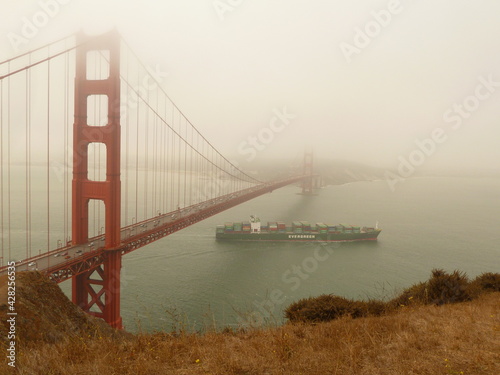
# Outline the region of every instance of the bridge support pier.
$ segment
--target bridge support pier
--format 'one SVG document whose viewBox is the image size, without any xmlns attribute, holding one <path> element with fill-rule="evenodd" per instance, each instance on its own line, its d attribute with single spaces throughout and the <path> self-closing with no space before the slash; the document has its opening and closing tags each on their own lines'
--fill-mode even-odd
<svg viewBox="0 0 500 375">
<path fill-rule="evenodd" d="M 120 312 L 120 275 L 122 255 L 120 251 L 110 251 L 107 255 L 104 263 L 95 269 L 73 277 L 72 282 L 72 298 L 73 302 L 89 314 L 103 319 L 111 326 L 118 329 L 123 328 Z"/>
<path fill-rule="evenodd" d="M 87 38 L 82 35 L 78 36 L 76 54 L 75 98 L 73 144 L 72 239 L 73 245 L 87 244 L 89 240 L 88 206 L 91 199 L 103 201 L 105 206 L 105 250 L 104 263 L 98 267 L 81 275 L 73 277 L 73 302 L 89 313 L 102 318 L 113 327 L 122 328 L 120 313 L 120 302 L 121 236 L 120 225 L 121 193 L 120 170 L 120 36 L 115 30 L 99 37 Z M 90 181 L 88 174 L 88 148 L 91 143 L 103 143 L 106 147 L 106 181 Z M 107 123 L 104 125 L 89 123 L 88 108 L 88 99 L 92 96 L 107 96 Z M 90 53 L 109 62 L 107 67 L 97 74 L 87 67 Z"/>
</svg>

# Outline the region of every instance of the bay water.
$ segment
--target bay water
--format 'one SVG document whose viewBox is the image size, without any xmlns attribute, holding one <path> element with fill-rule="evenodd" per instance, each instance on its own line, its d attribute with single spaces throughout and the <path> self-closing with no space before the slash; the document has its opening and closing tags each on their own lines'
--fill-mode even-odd
<svg viewBox="0 0 500 375">
<path fill-rule="evenodd" d="M 433 268 L 464 271 L 472 278 L 484 272 L 500 272 L 500 178 L 475 178 L 425 177 L 405 179 L 393 192 L 385 181 L 358 182 L 321 188 L 314 196 L 299 195 L 299 187 L 288 186 L 230 209 L 127 255 L 123 258 L 121 311 L 125 328 L 131 332 L 186 329 L 190 331 L 255 324 L 282 324 L 283 312 L 289 304 L 302 298 L 324 294 L 334 294 L 354 299 L 391 298 L 399 291 L 429 277 Z M 382 231 L 377 242 L 363 242 L 323 246 L 318 244 L 258 242 L 227 242 L 215 240 L 215 225 L 230 221 L 247 221 L 252 213 L 264 221 L 300 221 L 352 224 L 359 226 L 374 226 L 377 222 Z M 60 285 L 69 296 L 71 283 L 66 281 Z"/>
</svg>

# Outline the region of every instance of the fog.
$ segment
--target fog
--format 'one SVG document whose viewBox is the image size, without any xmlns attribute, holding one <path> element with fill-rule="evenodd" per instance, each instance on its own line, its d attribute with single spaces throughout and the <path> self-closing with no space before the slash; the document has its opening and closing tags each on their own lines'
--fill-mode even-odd
<svg viewBox="0 0 500 375">
<path fill-rule="evenodd" d="M 116 28 L 142 61 L 163 76 L 162 86 L 195 126 L 225 155 L 232 158 L 261 163 L 276 158 L 294 160 L 308 148 L 313 148 L 316 156 L 323 159 L 342 159 L 382 168 L 396 169 L 403 159 L 424 170 L 500 170 L 500 51 L 498 47 L 500 31 L 500 2 L 494 0 L 470 1 L 463 0 L 429 1 L 374 1 L 222 0 L 114 1 L 92 0 L 54 0 L 24 1 L 2 0 L 0 19 L 0 61 L 7 59 L 83 29 L 86 33 L 94 35 Z M 27 34 L 26 22 L 37 23 L 41 26 Z M 45 23 L 40 11 L 47 14 Z"/>
</svg>

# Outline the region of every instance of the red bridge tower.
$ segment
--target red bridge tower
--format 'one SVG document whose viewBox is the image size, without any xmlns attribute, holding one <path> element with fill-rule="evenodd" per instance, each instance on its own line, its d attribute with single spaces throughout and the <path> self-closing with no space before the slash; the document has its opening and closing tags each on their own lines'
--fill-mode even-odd
<svg viewBox="0 0 500 375">
<path fill-rule="evenodd" d="M 102 36 L 87 38 L 80 33 L 77 37 L 74 120 L 72 202 L 72 243 L 76 245 L 88 243 L 89 223 L 88 206 L 91 199 L 102 200 L 105 206 L 105 259 L 103 264 L 80 275 L 72 278 L 72 300 L 85 311 L 95 316 L 102 318 L 113 327 L 122 329 L 122 320 L 120 314 L 120 271 L 121 267 L 120 234 L 120 207 L 121 201 L 120 162 L 120 38 L 118 33 L 114 31 Z M 90 181 L 88 174 L 88 146 L 92 142 L 103 143 L 106 147 L 106 181 Z M 108 120 L 106 125 L 88 124 L 88 98 L 94 95 L 105 95 L 107 99 Z M 89 79 L 87 63 L 89 53 L 98 53 L 109 58 L 109 75 L 103 79 Z"/>
</svg>

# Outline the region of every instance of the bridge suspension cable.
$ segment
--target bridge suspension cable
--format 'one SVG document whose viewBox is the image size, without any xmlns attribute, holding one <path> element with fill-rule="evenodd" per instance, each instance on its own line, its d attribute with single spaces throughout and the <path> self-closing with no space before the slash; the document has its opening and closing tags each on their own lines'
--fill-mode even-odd
<svg viewBox="0 0 500 375">
<path fill-rule="evenodd" d="M 145 218 L 158 212 L 168 212 L 226 194 L 264 183 L 260 180 L 244 172 L 222 155 L 204 135 L 197 129 L 166 92 L 157 78 L 151 73 L 151 69 L 144 64 L 126 43 L 122 40 L 121 78 L 122 88 L 121 118 L 124 138 L 123 148 L 124 152 L 124 225 Z M 134 208 L 128 203 L 135 193 Z M 102 53 L 100 57 L 103 61 L 108 62 L 108 57 Z M 143 214 L 139 212 L 142 206 Z"/>
<path fill-rule="evenodd" d="M 0 63 L 0 188 L 2 195 L 0 202 L 1 210 L 0 230 L 1 234 L 1 265 L 10 260 L 33 256 L 65 244 L 70 237 L 68 219 L 71 207 L 69 203 L 69 168 L 70 150 L 68 146 L 69 130 L 72 120 L 69 109 L 71 101 L 73 80 L 69 78 L 75 74 L 70 68 L 72 55 L 77 47 L 71 37 L 67 37 L 6 60 Z"/>
<path fill-rule="evenodd" d="M 66 47 L 61 51 L 50 54 L 50 48 L 54 46 L 60 45 L 63 41 L 65 45 L 72 36 L 69 36 L 30 51 L 6 60 L 0 63 L 0 73 L 3 65 L 8 64 L 7 73 L 0 75 L 0 81 L 11 76 L 30 69 L 36 66 L 44 63 L 56 58 L 69 52 L 77 48 L 83 43 L 79 44 L 75 44 L 70 47 Z M 43 58 L 33 59 L 36 61 L 32 62 L 33 58 L 31 57 L 36 53 L 41 51 L 47 51 L 48 55 Z M 17 62 L 22 65 L 17 68 L 11 69 L 11 65 Z M 26 56 L 29 60 L 27 64 L 22 62 Z"/>
<path fill-rule="evenodd" d="M 235 165 L 220 153 L 200 132 L 191 122 L 186 116 L 183 112 L 173 101 L 155 77 L 150 73 L 145 65 L 139 58 L 126 41 L 122 39 L 123 43 L 134 56 L 140 64 L 148 73 L 150 78 L 152 78 L 158 86 L 158 88 L 162 93 L 172 104 L 182 117 L 183 116 L 192 128 L 201 138 L 205 142 L 226 162 L 230 165 L 229 166 L 240 173 L 251 181 L 258 183 L 263 183 L 263 181 L 259 180 L 254 177 L 250 176 Z M 165 124 L 168 126 L 168 123 Z"/>
</svg>

